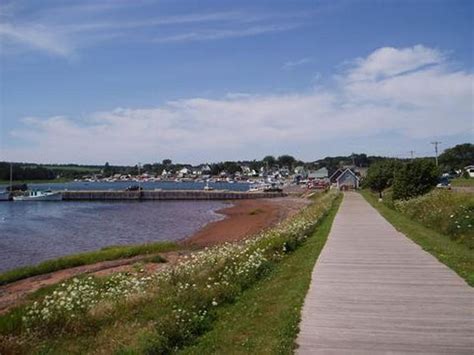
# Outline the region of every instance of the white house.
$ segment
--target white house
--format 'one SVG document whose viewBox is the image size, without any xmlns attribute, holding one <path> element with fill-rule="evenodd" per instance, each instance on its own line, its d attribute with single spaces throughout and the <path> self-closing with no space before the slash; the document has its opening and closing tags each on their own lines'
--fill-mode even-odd
<svg viewBox="0 0 474 355">
<path fill-rule="evenodd" d="M 188 168 L 184 167 L 185 168 L 180 169 L 178 173 L 179 178 L 180 177 L 184 177 L 190 174 L 191 172 Z"/>
</svg>

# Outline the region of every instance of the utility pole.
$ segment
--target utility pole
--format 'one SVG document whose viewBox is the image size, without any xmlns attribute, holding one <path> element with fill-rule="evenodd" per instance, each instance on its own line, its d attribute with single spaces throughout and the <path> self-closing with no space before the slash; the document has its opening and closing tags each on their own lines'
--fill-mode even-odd
<svg viewBox="0 0 474 355">
<path fill-rule="evenodd" d="M 433 144 L 435 148 L 435 155 L 436 165 L 438 168 L 438 145 L 442 143 L 443 142 L 438 141 L 434 141 L 430 143 Z"/>
<path fill-rule="evenodd" d="M 414 158 L 414 155 L 415 151 L 414 150 L 410 150 L 409 152 L 411 156 L 411 160 L 415 159 Z"/>
</svg>

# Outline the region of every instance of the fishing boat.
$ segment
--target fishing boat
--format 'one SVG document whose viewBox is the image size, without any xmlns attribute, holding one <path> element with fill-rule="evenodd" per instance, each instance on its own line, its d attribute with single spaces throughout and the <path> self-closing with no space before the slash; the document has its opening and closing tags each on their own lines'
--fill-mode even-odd
<svg viewBox="0 0 474 355">
<path fill-rule="evenodd" d="M 33 190 L 24 195 L 12 197 L 14 201 L 61 201 L 62 199 L 62 193 L 60 192 L 44 191 L 39 191 Z"/>
<path fill-rule="evenodd" d="M 209 182 L 206 182 L 206 186 L 205 184 L 204 189 L 206 191 L 210 191 L 214 190 L 214 188 L 210 186 L 209 187 Z"/>
</svg>

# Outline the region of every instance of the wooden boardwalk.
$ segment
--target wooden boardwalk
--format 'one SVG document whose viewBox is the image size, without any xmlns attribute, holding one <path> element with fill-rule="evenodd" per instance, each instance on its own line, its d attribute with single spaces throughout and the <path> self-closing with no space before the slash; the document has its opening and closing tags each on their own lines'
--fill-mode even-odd
<svg viewBox="0 0 474 355">
<path fill-rule="evenodd" d="M 396 230 L 357 193 L 346 193 L 331 230 L 328 241 L 321 254 L 314 269 L 310 289 L 305 300 L 298 339 L 298 354 L 354 354 L 415 353 L 474 354 L 474 291 L 455 273 Z"/>
</svg>

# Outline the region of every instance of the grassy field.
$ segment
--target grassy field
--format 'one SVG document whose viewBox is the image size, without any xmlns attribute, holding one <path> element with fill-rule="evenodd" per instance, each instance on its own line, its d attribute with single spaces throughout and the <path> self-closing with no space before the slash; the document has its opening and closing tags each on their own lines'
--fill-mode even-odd
<svg viewBox="0 0 474 355">
<path fill-rule="evenodd" d="M 251 289 L 245 292 L 235 303 L 222 308 L 217 315 L 217 320 L 212 330 L 204 335 L 193 345 L 182 350 L 178 354 L 293 354 L 294 342 L 297 335 L 301 309 L 310 283 L 312 270 L 319 255 L 325 243 L 338 208 L 339 202 L 330 211 L 327 216 L 307 242 L 282 262 L 264 279 Z"/>
<path fill-rule="evenodd" d="M 426 227 L 378 201 L 378 197 L 367 190 L 361 192 L 365 199 L 375 208 L 398 230 L 434 256 L 440 261 L 452 269 L 462 277 L 469 285 L 474 286 L 474 252 L 465 245 L 453 240 L 448 236 L 437 232 L 431 229 Z"/>
<path fill-rule="evenodd" d="M 0 285 L 8 283 L 29 277 L 78 266 L 93 264 L 99 262 L 126 258 L 140 255 L 144 255 L 175 250 L 178 248 L 177 244 L 170 242 L 157 242 L 140 245 L 118 246 L 106 247 L 96 251 L 89 252 L 67 256 L 43 262 L 37 265 L 19 268 L 0 274 Z"/>
<path fill-rule="evenodd" d="M 456 178 L 450 181 L 451 185 L 457 187 L 474 187 L 474 178 L 464 179 L 466 178 Z"/>
</svg>

